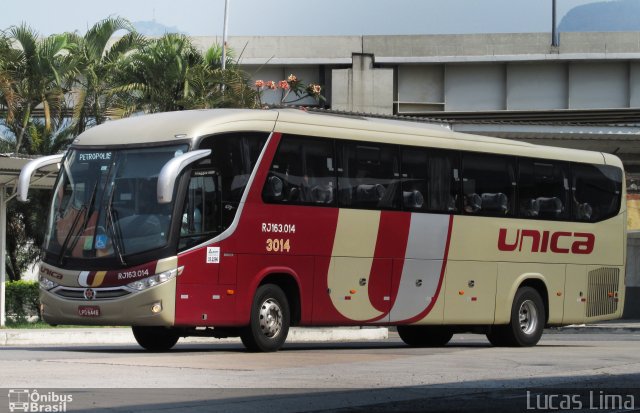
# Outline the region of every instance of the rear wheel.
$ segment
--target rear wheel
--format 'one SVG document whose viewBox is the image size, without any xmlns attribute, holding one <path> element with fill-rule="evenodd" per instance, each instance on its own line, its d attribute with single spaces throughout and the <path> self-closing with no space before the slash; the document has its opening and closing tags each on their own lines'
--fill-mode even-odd
<svg viewBox="0 0 640 413">
<path fill-rule="evenodd" d="M 446 345 L 451 339 L 453 335 L 452 331 L 445 326 L 397 326 L 397 330 L 401 339 L 408 345 L 414 347 L 438 347 Z"/>
<path fill-rule="evenodd" d="M 147 350 L 155 352 L 161 352 L 170 350 L 177 342 L 180 336 L 176 330 L 167 327 L 147 326 L 135 326 L 131 328 L 134 336 L 139 345 Z"/>
<path fill-rule="evenodd" d="M 290 312 L 288 302 L 286 297 L 282 290 L 277 286 L 273 284 L 266 284 L 259 287 L 254 298 L 251 311 L 250 325 L 244 328 L 241 334 L 241 339 L 246 348 L 250 351 L 255 352 L 271 352 L 276 351 L 281 348 L 287 338 L 290 322 Z"/>
<path fill-rule="evenodd" d="M 503 326 L 494 326 L 487 337 L 492 344 L 498 346 L 528 347 L 536 345 L 542 336 L 546 318 L 546 314 L 543 301 L 539 293 L 534 289 L 530 287 L 521 287 L 516 293 L 512 306 L 510 323 Z"/>
</svg>

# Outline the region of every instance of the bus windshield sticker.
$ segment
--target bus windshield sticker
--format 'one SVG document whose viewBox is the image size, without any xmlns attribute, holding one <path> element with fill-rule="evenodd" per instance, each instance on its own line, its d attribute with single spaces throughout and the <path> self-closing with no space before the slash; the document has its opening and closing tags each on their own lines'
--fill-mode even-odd
<svg viewBox="0 0 640 413">
<path fill-rule="evenodd" d="M 214 263 L 216 264 L 220 262 L 220 247 L 207 247 L 206 262 L 208 264 Z"/>
</svg>

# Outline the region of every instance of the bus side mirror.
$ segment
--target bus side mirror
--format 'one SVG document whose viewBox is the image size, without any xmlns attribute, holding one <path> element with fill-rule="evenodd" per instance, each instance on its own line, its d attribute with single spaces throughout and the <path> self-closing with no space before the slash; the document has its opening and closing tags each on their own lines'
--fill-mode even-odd
<svg viewBox="0 0 640 413">
<path fill-rule="evenodd" d="M 205 150 L 198 150 L 185 153 L 168 161 L 162 168 L 159 174 L 157 184 L 157 201 L 161 204 L 166 204 L 172 202 L 173 194 L 176 180 L 181 171 L 194 162 L 210 155 L 212 150 L 207 149 Z"/>
<path fill-rule="evenodd" d="M 50 165 L 60 163 L 64 156 L 64 154 L 56 154 L 35 159 L 27 163 L 21 170 L 18 181 L 17 188 L 17 199 L 21 202 L 28 202 L 28 192 L 32 176 L 37 170 Z"/>
</svg>

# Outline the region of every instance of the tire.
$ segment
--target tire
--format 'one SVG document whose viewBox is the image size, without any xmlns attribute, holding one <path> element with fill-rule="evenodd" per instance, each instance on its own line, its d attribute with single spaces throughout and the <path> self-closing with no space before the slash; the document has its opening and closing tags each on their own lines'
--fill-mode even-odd
<svg viewBox="0 0 640 413">
<path fill-rule="evenodd" d="M 401 339 L 408 345 L 412 347 L 438 347 L 445 346 L 451 339 L 453 335 L 452 331 L 445 326 L 408 326 L 397 326 L 397 330 Z"/>
<path fill-rule="evenodd" d="M 486 334 L 487 338 L 492 345 L 498 347 L 502 347 L 509 346 L 508 331 L 509 326 L 503 326 L 492 326 L 490 332 Z"/>
<path fill-rule="evenodd" d="M 546 313 L 543 301 L 539 293 L 534 289 L 530 287 L 523 287 L 517 290 L 513 302 L 511 312 L 510 323 L 503 326 L 494 326 L 486 336 L 494 346 L 527 347 L 536 345 L 539 341 L 543 332 L 546 320 Z"/>
<path fill-rule="evenodd" d="M 147 350 L 154 352 L 162 352 L 170 350 L 177 342 L 180 336 L 178 332 L 173 329 L 165 327 L 147 326 L 135 326 L 131 328 L 134 336 L 139 345 Z"/>
<path fill-rule="evenodd" d="M 242 342 L 247 349 L 252 352 L 273 352 L 279 350 L 286 340 L 288 334 L 290 323 L 290 311 L 287 299 L 283 291 L 277 286 L 273 284 L 266 284 L 259 287 L 256 292 L 252 305 L 250 319 L 250 324 L 242 330 L 241 335 Z"/>
</svg>

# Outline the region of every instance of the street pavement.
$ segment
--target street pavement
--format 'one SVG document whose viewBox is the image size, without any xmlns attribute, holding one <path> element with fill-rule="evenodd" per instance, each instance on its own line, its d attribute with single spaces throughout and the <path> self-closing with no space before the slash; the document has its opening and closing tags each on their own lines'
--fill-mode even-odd
<svg viewBox="0 0 640 413">
<path fill-rule="evenodd" d="M 0 329 L 0 346 L 43 345 L 95 344 L 136 344 L 130 328 L 64 328 L 59 327 L 48 329 Z M 310 342 L 340 342 L 378 340 L 388 338 L 388 328 L 373 328 L 341 327 L 339 328 L 291 328 L 287 342 L 291 343 Z M 545 334 L 570 333 L 602 333 L 625 332 L 640 332 L 640 320 L 614 320 L 605 322 L 590 324 L 573 325 L 545 330 Z M 180 338 L 180 343 L 223 343 L 227 342 L 234 343 L 241 342 L 238 338 L 219 339 L 196 337 Z"/>
<path fill-rule="evenodd" d="M 23 346 L 6 346 L 0 350 L 0 389 L 0 413 L 8 404 L 8 396 L 16 397 L 16 391 L 37 392 L 52 399 L 68 396 L 73 398 L 66 411 L 119 412 L 279 412 L 326 411 L 371 413 L 393 411 L 402 412 L 445 411 L 498 412 L 536 410 L 553 411 L 559 401 L 570 397 L 572 409 L 580 411 L 632 411 L 640 407 L 640 333 L 618 330 L 591 332 L 579 329 L 544 335 L 538 346 L 527 348 L 492 347 L 482 335 L 459 334 L 444 348 L 411 348 L 402 343 L 394 332 L 385 340 L 342 342 L 288 343 L 278 353 L 249 353 L 237 342 L 179 343 L 171 352 L 150 354 L 134 344 Z M 616 400 L 626 401 L 626 405 L 611 405 Z M 607 408 L 600 408 L 602 399 L 609 404 Z"/>
</svg>

